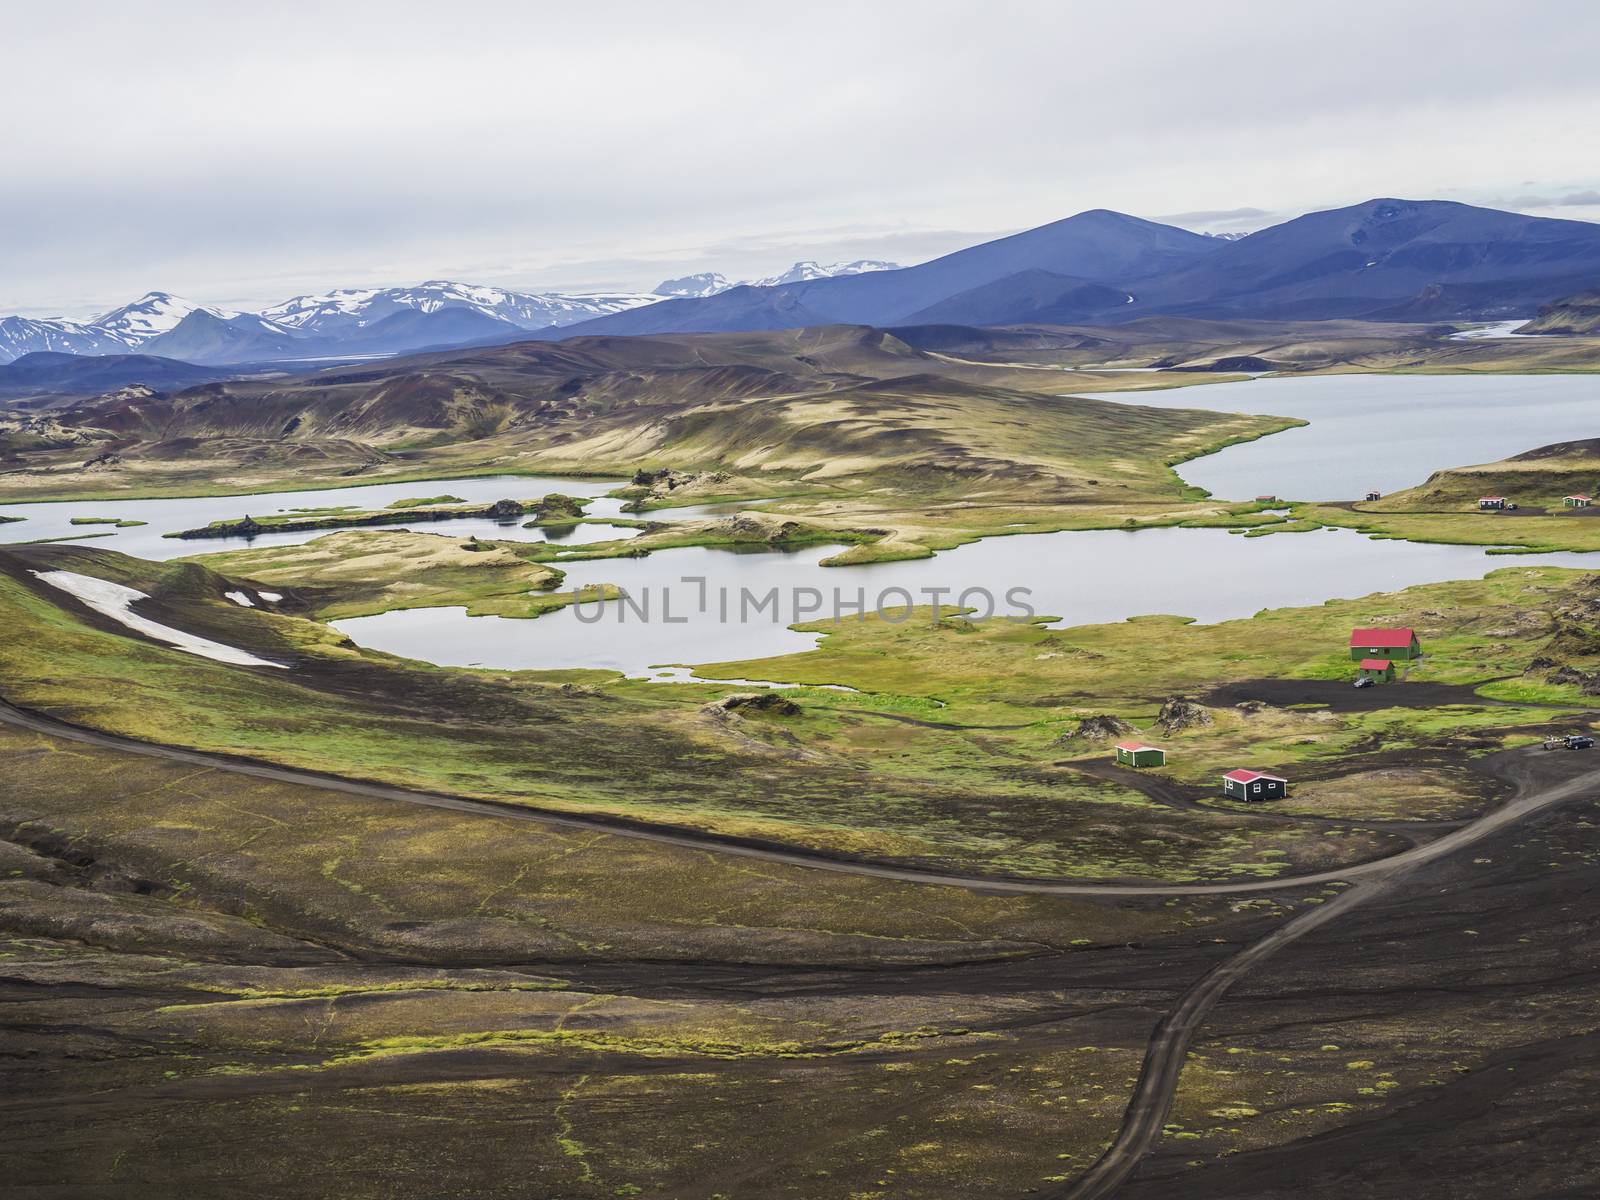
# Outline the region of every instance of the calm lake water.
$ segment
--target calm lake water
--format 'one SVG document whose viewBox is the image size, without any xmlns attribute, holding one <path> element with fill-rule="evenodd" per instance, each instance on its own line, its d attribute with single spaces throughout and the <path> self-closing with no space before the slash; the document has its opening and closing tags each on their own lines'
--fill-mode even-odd
<svg viewBox="0 0 1600 1200">
<path fill-rule="evenodd" d="M 594 517 L 619 516 L 622 502 L 602 497 L 624 481 L 516 476 L 493 476 L 322 489 L 232 497 L 0 504 L 0 515 L 25 518 L 21 522 L 0 524 L 0 543 L 72 538 L 104 533 L 87 543 L 151 560 L 163 560 L 226 550 L 300 544 L 334 531 L 326 529 L 261 534 L 254 537 L 185 540 L 166 538 L 164 534 L 203 526 L 217 520 L 292 514 L 293 510 L 348 506 L 355 510 L 381 510 L 397 500 L 450 495 L 469 503 L 489 504 L 500 499 L 532 500 L 554 491 L 581 498 L 596 497 L 585 511 Z M 573 545 L 635 536 L 633 528 L 606 525 L 584 526 L 553 532 L 522 528 L 522 520 L 459 519 L 445 523 L 417 522 L 410 528 L 464 538 L 470 536 L 535 542 L 550 541 Z M 73 526 L 74 518 L 122 518 L 147 522 L 143 527 L 120 529 L 108 525 Z"/>
<path fill-rule="evenodd" d="M 1196 408 L 1304 418 L 1311 424 L 1183 464 L 1177 470 L 1185 480 L 1222 498 L 1239 499 L 1265 494 L 1300 500 L 1360 499 L 1371 488 L 1387 493 L 1420 483 L 1435 469 L 1490 462 L 1555 442 L 1600 436 L 1600 378 L 1592 375 L 1495 376 L 1417 376 L 1345 375 L 1302 378 L 1277 377 L 1157 392 L 1124 392 L 1111 397 L 1122 402 L 1170 408 Z"/>
<path fill-rule="evenodd" d="M 615 583 L 635 598 L 632 608 L 616 602 L 588 603 L 531 620 L 467 616 L 464 607 L 401 611 L 335 623 L 359 645 L 445 665 L 505 668 L 604 668 L 644 677 L 656 666 L 739 660 L 800 652 L 813 648 L 821 635 L 787 628 L 790 622 L 831 618 L 837 606 L 851 622 L 855 602 L 896 611 L 910 598 L 926 605 L 934 600 L 927 589 L 943 589 L 946 606 L 965 588 L 983 589 L 966 600 L 982 612 L 990 595 L 997 615 L 1048 614 L 1069 625 L 1116 621 L 1135 615 L 1169 613 L 1209 622 L 1251 615 L 1264 608 L 1313 604 L 1428 582 L 1477 577 L 1495 568 L 1539 565 L 1600 566 L 1600 559 L 1587 555 L 1490 556 L 1482 548 L 1376 541 L 1343 529 L 1249 538 L 1222 530 L 1169 528 L 1134 532 L 1094 531 L 988 538 L 923 560 L 826 569 L 817 563 L 836 549 L 811 547 L 802 552 L 742 554 L 703 548 L 660 551 L 646 558 L 567 564 L 568 585 Z M 776 607 L 755 607 L 774 588 L 779 595 Z"/>
<path fill-rule="evenodd" d="M 1220 530 L 1154 529 L 994 537 L 915 562 L 824 569 L 818 562 L 838 548 L 747 552 L 684 547 L 639 558 L 565 564 L 568 586 L 617 584 L 633 603 L 589 603 L 529 621 L 465 615 L 464 608 L 413 610 L 339 622 L 338 627 L 363 646 L 448 665 L 506 668 L 605 668 L 648 677 L 663 665 L 709 663 L 787 654 L 814 648 L 820 634 L 788 629 L 789 624 L 830 618 L 838 601 L 897 609 L 909 602 L 954 604 L 963 590 L 977 588 L 964 602 L 1006 616 L 1032 612 L 1080 625 L 1161 612 L 1208 622 L 1247 616 L 1265 608 L 1313 604 L 1526 565 L 1600 566 L 1600 558 L 1582 555 L 1490 556 L 1480 548 L 1374 541 L 1345 530 L 1246 538 Z M 1420 482 L 1434 468 L 1490 461 L 1552 442 L 1600 435 L 1600 380 L 1586 376 L 1373 376 L 1256 380 L 1172 391 L 1122 393 L 1125 403 L 1299 416 L 1313 423 L 1186 464 L 1181 474 L 1220 497 L 1346 498 Z M 241 547 L 246 539 L 179 541 L 161 535 L 221 519 L 341 505 L 379 509 L 398 499 L 448 494 L 473 503 L 534 498 L 553 491 L 594 499 L 591 516 L 617 516 L 621 502 L 603 498 L 619 481 L 500 476 L 225 498 L 0 505 L 0 512 L 28 520 L 0 526 L 0 541 L 22 541 L 103 531 L 70 525 L 70 517 L 121 517 L 150 523 L 89 542 L 155 560 Z M 449 535 L 545 540 L 543 531 L 468 519 L 413 528 Z M 656 520 L 728 514 L 740 506 L 720 505 L 652 513 Z M 330 531 L 258 535 L 249 545 L 302 543 Z M 561 539 L 575 544 L 632 533 L 596 525 Z"/>
</svg>

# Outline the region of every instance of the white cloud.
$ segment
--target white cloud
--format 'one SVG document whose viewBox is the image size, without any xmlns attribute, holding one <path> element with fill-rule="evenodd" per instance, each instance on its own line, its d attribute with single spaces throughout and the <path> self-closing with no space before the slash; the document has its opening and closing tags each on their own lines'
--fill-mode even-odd
<svg viewBox="0 0 1600 1200">
<path fill-rule="evenodd" d="M 68 1 L 9 12 L 0 104 L 10 116 L 0 197 L 0 311 L 92 311 L 156 286 L 226 305 L 260 303 L 311 287 L 454 276 L 528 285 L 651 286 L 661 275 L 712 267 L 733 275 L 772 272 L 798 257 L 919 259 L 995 231 L 1020 229 L 1091 207 L 1227 217 L 1254 205 L 1274 216 L 1386 194 L 1477 199 L 1532 193 L 1561 201 L 1599 185 L 1586 152 L 1600 119 L 1600 84 L 1589 60 L 1600 31 L 1600 5 L 1560 0 L 1507 12 L 1482 0 L 1347 3 L 1338 10 L 1242 0 L 1187 7 L 1147 0 L 1106 7 L 1026 0 L 985 10 L 951 0 L 668 6 L 632 0 L 561 8 L 496 0 L 454 6 L 369 0 L 242 7 L 175 0 L 157 10 Z"/>
</svg>

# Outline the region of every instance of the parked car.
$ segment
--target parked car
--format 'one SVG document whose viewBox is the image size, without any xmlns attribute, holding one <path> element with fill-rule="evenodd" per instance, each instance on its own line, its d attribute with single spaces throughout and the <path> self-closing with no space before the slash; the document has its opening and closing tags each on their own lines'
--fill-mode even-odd
<svg viewBox="0 0 1600 1200">
<path fill-rule="evenodd" d="M 1375 680 L 1369 676 L 1361 676 L 1356 679 L 1353 685 L 1355 689 L 1360 689 L 1374 686 Z"/>
<path fill-rule="evenodd" d="M 1559 750 L 1564 749 L 1575 750 L 1592 748 L 1595 744 L 1595 740 L 1592 736 L 1584 735 L 1568 735 L 1547 738 L 1543 741 L 1542 745 L 1545 750 Z"/>
</svg>

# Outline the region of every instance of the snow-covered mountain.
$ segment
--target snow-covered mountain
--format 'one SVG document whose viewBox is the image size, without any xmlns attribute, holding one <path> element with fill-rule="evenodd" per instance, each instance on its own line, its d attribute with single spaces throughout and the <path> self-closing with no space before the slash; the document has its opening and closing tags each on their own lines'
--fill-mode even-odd
<svg viewBox="0 0 1600 1200">
<path fill-rule="evenodd" d="M 557 293 L 521 293 L 498 288 L 434 280 L 412 287 L 373 289 L 342 289 L 320 295 L 300 296 L 262 311 L 260 315 L 280 326 L 308 335 L 339 336 L 367 326 L 407 310 L 429 313 L 450 309 L 472 310 L 528 330 L 560 326 L 657 302 L 660 295 L 627 293 L 580 295 Z"/>
<path fill-rule="evenodd" d="M 338 356 L 343 342 L 361 342 L 361 352 L 397 353 L 409 348 L 397 331 L 408 330 L 417 347 L 441 345 L 471 329 L 482 339 L 502 328 L 507 334 L 558 327 L 656 302 L 664 298 L 654 294 L 622 293 L 593 294 L 529 293 L 437 280 L 412 287 L 341 289 L 318 295 L 299 296 L 254 314 L 199 305 L 167 292 L 154 291 L 87 322 L 17 317 L 0 317 L 0 364 L 39 350 L 86 355 L 121 354 L 132 350 L 201 362 L 231 362 Z M 380 336 L 372 328 L 400 314 L 443 314 L 471 314 L 471 321 L 437 319 L 387 324 Z"/>
<path fill-rule="evenodd" d="M 90 325 L 120 342 L 125 349 L 135 347 L 174 328 L 191 313 L 202 307 L 180 297 L 162 291 L 152 291 L 130 303 L 114 309 L 96 318 Z M 207 313 L 223 319 L 239 315 L 214 308 L 206 308 Z"/>
<path fill-rule="evenodd" d="M 734 286 L 725 276 L 716 272 L 703 272 L 663 281 L 654 288 L 655 296 L 665 298 L 701 298 L 715 295 Z"/>
<path fill-rule="evenodd" d="M 124 342 L 98 327 L 64 320 L 36 319 L 12 316 L 0 318 L 0 364 L 13 361 L 25 354 L 40 351 L 88 355 L 123 353 L 128 347 Z"/>
<path fill-rule="evenodd" d="M 737 286 L 771 286 L 885 270 L 899 269 L 897 264 L 879 260 L 861 260 L 823 265 L 813 260 L 798 261 L 781 274 L 765 278 L 731 282 L 718 272 L 704 272 L 664 281 L 655 288 L 657 298 L 703 298 L 719 294 Z"/>
<path fill-rule="evenodd" d="M 166 292 L 153 291 L 130 303 L 111 310 L 87 323 L 60 319 L 35 319 L 12 316 L 0 318 L 0 363 L 12 361 L 25 354 L 42 351 L 87 355 L 119 354 L 138 349 L 173 330 L 197 311 L 222 321 L 261 322 L 261 317 L 202 307 Z"/>
<path fill-rule="evenodd" d="M 857 275 L 876 271 L 900 269 L 898 264 L 879 260 L 856 260 L 846 263 L 822 264 L 809 260 L 797 262 L 781 274 L 766 278 L 743 281 L 746 285 L 755 287 L 774 286 L 842 276 Z"/>
<path fill-rule="evenodd" d="M 735 286 L 720 274 L 710 272 L 662 282 L 656 292 L 587 294 L 521 292 L 436 279 L 408 287 L 344 289 L 296 297 L 253 313 L 200 305 L 165 291 L 153 291 L 87 322 L 17 317 L 0 317 L 0 364 L 39 350 L 92 356 L 134 351 L 198 363 L 259 362 L 392 353 L 500 338 L 514 341 L 518 332 L 562 327 L 675 298 L 709 297 Z M 863 260 L 839 264 L 797 263 L 782 275 L 749 283 L 769 285 L 891 269 L 894 264 Z"/>
</svg>

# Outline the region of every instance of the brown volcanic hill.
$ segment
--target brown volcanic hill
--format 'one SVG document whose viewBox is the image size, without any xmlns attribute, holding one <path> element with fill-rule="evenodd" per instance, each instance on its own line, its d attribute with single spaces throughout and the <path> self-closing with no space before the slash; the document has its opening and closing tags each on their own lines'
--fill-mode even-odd
<svg viewBox="0 0 1600 1200">
<path fill-rule="evenodd" d="M 1591 289 L 1561 299 L 1551 304 L 1540 307 L 1534 319 L 1518 329 L 1518 333 L 1583 336 L 1600 334 L 1600 289 Z"/>
<path fill-rule="evenodd" d="M 425 357 L 356 370 L 337 369 L 287 380 L 218 382 L 170 395 L 124 396 L 76 405 L 64 419 L 119 437 L 153 441 L 182 437 L 244 437 L 304 440 L 325 437 L 353 437 L 381 445 L 446 435 L 474 440 L 547 417 L 560 418 L 621 406 L 692 402 L 825 388 L 860 378 L 796 362 L 797 375 L 755 365 L 758 352 L 731 346 L 719 364 L 707 347 L 691 348 L 660 339 L 590 339 L 591 346 L 536 343 Z"/>
<path fill-rule="evenodd" d="M 1256 433 L 1271 421 L 1131 406 L 1059 394 L 1069 387 L 1059 367 L 1008 361 L 1032 352 L 1006 349 L 989 363 L 916 347 L 890 330 L 835 325 L 816 329 L 638 337 L 586 337 L 447 351 L 284 378 L 219 381 L 169 395 L 133 389 L 61 410 L 60 424 L 72 439 L 55 449 L 15 450 L 2 484 L 14 494 L 142 493 L 301 485 L 314 478 L 447 476 L 457 471 L 574 472 L 622 475 L 663 467 L 742 478 L 744 495 L 770 490 L 772 479 L 801 490 L 868 487 L 922 496 L 972 493 L 985 504 L 1177 498 L 1182 486 L 1165 465 L 1227 437 Z M 1013 336 L 1016 343 L 1073 347 L 1067 353 L 1095 355 L 1072 330 L 1049 335 L 1037 327 Z M 1139 376 L 1084 377 L 1083 387 L 1136 387 Z"/>
</svg>

